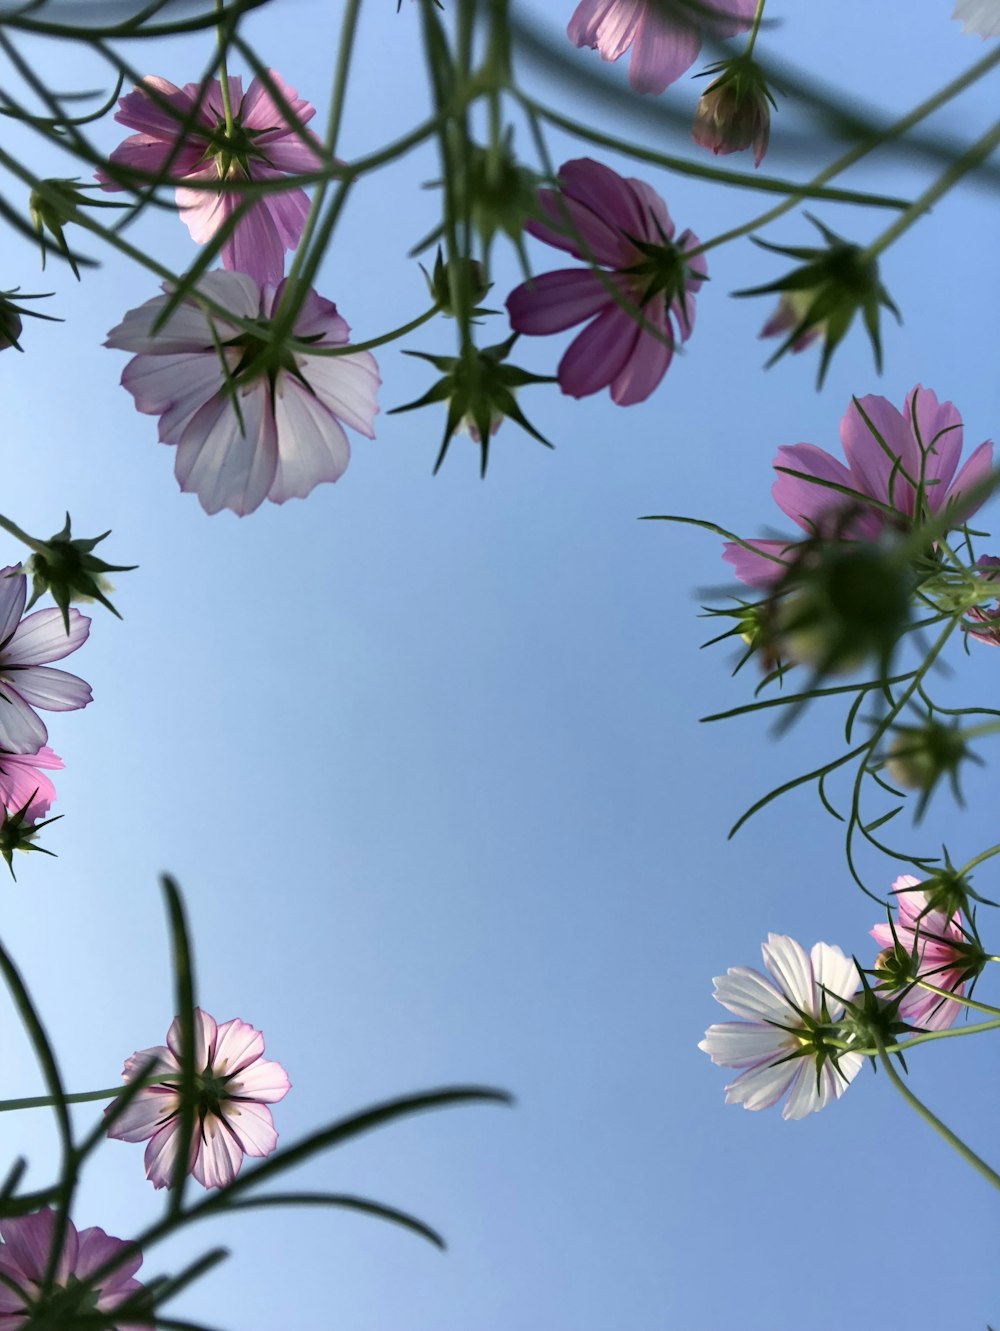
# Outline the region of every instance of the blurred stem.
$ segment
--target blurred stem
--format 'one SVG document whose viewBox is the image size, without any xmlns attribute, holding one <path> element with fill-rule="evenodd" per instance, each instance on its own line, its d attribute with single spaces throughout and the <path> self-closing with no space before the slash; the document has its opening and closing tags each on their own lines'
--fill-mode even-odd
<svg viewBox="0 0 1000 1331">
<path fill-rule="evenodd" d="M 754 48 L 764 11 L 766 0 L 758 0 L 751 28 L 748 37 L 745 52 L 746 57 L 751 57 Z"/>
<path fill-rule="evenodd" d="M 224 0 L 216 0 L 216 9 L 219 16 L 219 21 L 216 28 L 219 53 L 218 70 L 221 96 L 223 105 L 226 135 L 231 136 L 234 129 L 234 123 L 227 68 L 228 24 L 224 23 L 223 18 L 225 13 Z"/>
<path fill-rule="evenodd" d="M 812 186 L 821 186 L 866 156 L 869 152 L 902 135 L 944 104 L 963 91 L 1000 62 L 999 47 L 909 112 L 872 138 L 861 141 L 823 170 L 808 183 Z M 701 245 L 702 252 L 741 237 L 770 223 L 792 209 L 806 196 L 798 190 L 784 201 L 748 222 L 721 234 Z M 902 215 L 907 216 L 916 203 Z M 949 172 L 955 168 L 956 162 L 949 168 Z"/>
<path fill-rule="evenodd" d="M 350 343 L 336 347 L 321 347 L 304 343 L 298 344 L 303 352 L 311 356 L 320 356 L 337 357 L 370 350 L 405 336 L 434 317 L 440 310 L 440 305 L 436 302 L 429 309 L 410 321 L 386 333 L 359 343 Z"/>
<path fill-rule="evenodd" d="M 925 1105 L 909 1088 L 894 1068 L 883 1041 L 877 1040 L 877 1047 L 880 1061 L 894 1087 L 915 1112 L 932 1128 L 969 1164 L 974 1168 L 995 1188 L 1000 1190 L 1000 1175 L 974 1152 Z"/>
<path fill-rule="evenodd" d="M 0 1112 L 28 1109 L 51 1107 L 56 1103 L 52 1096 L 35 1096 L 0 1101 Z M 123 1088 L 120 1084 L 114 1088 L 89 1092 L 67 1094 L 60 1099 L 62 1104 L 76 1104 L 109 1099 L 113 1099 L 120 1094 Z"/>
<path fill-rule="evenodd" d="M 959 181 L 965 175 L 989 157 L 1000 144 L 1000 122 L 997 123 L 954 161 L 922 195 L 878 237 L 865 250 L 859 259 L 860 264 L 874 259 L 893 243 Z"/>
</svg>

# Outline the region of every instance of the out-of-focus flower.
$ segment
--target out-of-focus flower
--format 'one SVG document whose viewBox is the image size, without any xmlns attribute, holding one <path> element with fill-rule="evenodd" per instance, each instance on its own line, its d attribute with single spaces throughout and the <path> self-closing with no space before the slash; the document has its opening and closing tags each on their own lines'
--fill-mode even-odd
<svg viewBox="0 0 1000 1331">
<path fill-rule="evenodd" d="M 696 108 L 692 136 L 696 143 L 718 156 L 753 148 L 755 166 L 759 166 L 767 150 L 770 126 L 770 108 L 774 101 L 762 72 L 749 56 L 740 56 L 710 68 L 711 73 L 722 72 L 703 92 Z"/>
<path fill-rule="evenodd" d="M 622 406 L 644 401 L 660 383 L 672 359 L 676 340 L 675 323 L 682 341 L 689 337 L 694 324 L 694 295 L 707 274 L 702 255 L 687 256 L 700 242 L 689 229 L 674 240 L 675 228 L 662 199 L 644 182 L 621 176 L 590 158 L 566 162 L 559 170 L 560 191 L 541 190 L 537 199 L 547 222 L 527 221 L 525 231 L 544 242 L 604 269 L 565 269 L 543 274 L 517 287 L 506 300 L 512 327 L 521 334 L 544 335 L 559 332 L 585 321 L 587 326 L 573 341 L 559 363 L 557 377 L 563 393 L 580 398 L 610 387 L 612 400 Z"/>
<path fill-rule="evenodd" d="M 959 910 L 950 916 L 938 909 L 932 909 L 920 880 L 910 875 L 901 875 L 892 885 L 898 908 L 895 924 L 881 923 L 870 929 L 871 935 L 884 950 L 876 964 L 880 991 L 886 993 L 905 990 L 899 1004 L 900 1017 L 915 1026 L 930 1030 L 941 1030 L 950 1027 L 962 1010 L 962 1004 L 920 988 L 914 981 L 919 978 L 960 997 L 965 994 L 966 982 L 975 977 L 981 967 L 981 953 L 965 932 Z"/>
<path fill-rule="evenodd" d="M 269 336 L 269 323 L 278 307 L 285 284 L 261 287 L 249 274 L 215 271 L 204 274 L 194 293 L 183 300 L 158 331 L 153 331 L 169 296 L 160 296 L 131 311 L 108 335 L 105 345 L 137 353 L 124 369 L 121 383 L 133 395 L 138 411 L 159 416 L 159 441 L 177 446 L 174 472 L 182 490 L 195 493 L 208 514 L 227 508 L 242 516 L 255 510 L 265 498 L 277 503 L 307 495 L 320 481 L 336 482 L 348 465 L 350 451 L 344 424 L 371 439 L 379 378 L 374 356 L 365 351 L 330 357 L 315 353 L 347 344 L 349 329 L 333 303 L 309 291 L 292 329 L 293 345 L 286 345 Z M 206 313 L 197 302 L 200 293 L 241 319 L 260 322 L 259 337 L 226 319 Z"/>
<path fill-rule="evenodd" d="M 56 798 L 55 786 L 42 770 L 61 770 L 64 766 L 62 760 L 46 745 L 33 754 L 14 754 L 0 751 L 0 805 L 11 812 L 24 811 L 26 822 L 35 822 L 46 814 Z"/>
<path fill-rule="evenodd" d="M 244 1154 L 261 1159 L 274 1151 L 278 1140 L 268 1104 L 280 1101 L 291 1087 L 282 1065 L 264 1058 L 263 1034 L 237 1018 L 218 1025 L 211 1016 L 195 1008 L 196 1111 L 187 1170 L 207 1189 L 229 1185 L 240 1171 Z M 181 1129 L 181 1032 L 179 1019 L 174 1020 L 167 1035 L 167 1045 L 135 1052 L 124 1064 L 123 1079 L 127 1082 L 146 1073 L 157 1079 L 140 1091 L 112 1123 L 108 1136 L 130 1142 L 148 1141 L 145 1153 L 146 1174 L 156 1189 L 172 1185 L 176 1171 Z"/>
<path fill-rule="evenodd" d="M 960 724 L 956 721 L 945 724 L 930 716 L 920 726 L 900 725 L 894 728 L 885 763 L 885 771 L 890 781 L 905 788 L 922 792 L 915 815 L 920 820 L 931 795 L 939 783 L 947 777 L 957 802 L 963 803 L 959 783 L 959 768 L 965 760 L 982 765 L 982 760 L 968 746 Z"/>
<path fill-rule="evenodd" d="M 481 449 L 481 473 L 485 475 L 488 463 L 489 441 L 497 432 L 505 416 L 509 417 L 547 448 L 552 446 L 527 420 L 516 401 L 515 390 L 530 384 L 553 382 L 550 376 L 539 376 L 506 362 L 518 335 L 514 334 L 502 343 L 477 350 L 475 358 L 470 362 L 461 357 L 442 356 L 412 351 L 405 353 L 431 363 L 443 376 L 427 393 L 415 401 L 393 409 L 389 414 L 412 410 L 439 402 L 448 403 L 444 436 L 434 470 L 440 467 L 452 438 L 456 433 L 465 432 Z"/>
<path fill-rule="evenodd" d="M 446 316 L 453 317 L 457 315 L 459 303 L 452 289 L 451 267 L 438 246 L 433 271 L 429 275 L 421 264 L 431 297 Z M 473 316 L 497 312 L 483 310 L 479 305 L 492 286 L 482 262 L 471 258 L 461 258 L 459 262 L 459 286 L 464 281 L 467 289 L 468 303 L 468 313 Z"/>
<path fill-rule="evenodd" d="M 962 625 L 968 636 L 986 644 L 1000 646 L 1000 601 L 996 601 L 991 608 L 972 607 L 967 610 L 967 618 Z M 979 576 L 986 582 L 1000 582 L 1000 556 L 980 556 L 977 562 Z"/>
<path fill-rule="evenodd" d="M 860 312 L 870 341 L 877 370 L 881 371 L 880 307 L 887 308 L 899 321 L 900 313 L 880 280 L 877 259 L 869 256 L 863 248 L 843 239 L 815 218 L 809 217 L 824 239 L 823 247 L 781 246 L 753 237 L 760 247 L 799 260 L 801 265 L 773 282 L 733 293 L 741 298 L 778 292 L 781 302 L 762 329 L 761 336 L 787 334 L 767 363 L 770 368 L 787 350 L 799 351 L 821 336 L 823 343 L 817 382 L 822 386 L 832 355 L 850 327 L 856 314 Z"/>
<path fill-rule="evenodd" d="M 127 138 L 109 157 L 112 165 L 177 184 L 176 199 L 182 218 L 196 243 L 210 241 L 244 200 L 237 186 L 240 181 L 266 182 L 279 180 L 285 175 L 319 171 L 325 160 L 319 141 L 311 131 L 301 131 L 316 111 L 271 69 L 268 76 L 295 119 L 291 124 L 262 80 L 255 77 L 244 94 L 239 76 L 228 79 L 234 122 L 232 132 L 227 134 L 220 82 L 212 79 L 205 88 L 192 82 L 180 88 L 162 78 L 149 76 L 131 93 L 121 99 L 115 120 L 139 132 Z M 284 272 L 284 252 L 294 248 L 300 240 L 308 210 L 308 198 L 300 187 L 259 194 L 248 206 L 221 247 L 223 267 L 251 274 L 260 284 L 279 282 Z M 97 176 L 107 190 L 125 187 L 103 170 Z M 215 182 L 225 182 L 226 188 L 205 188 Z M 192 188 L 182 182 L 191 182 L 203 188 Z"/>
<path fill-rule="evenodd" d="M 133 1276 L 142 1263 L 142 1252 L 131 1242 L 110 1236 L 97 1226 L 78 1231 L 71 1220 L 67 1219 L 52 1289 L 43 1291 L 56 1233 L 56 1215 L 49 1207 L 29 1215 L 9 1217 L 0 1222 L 0 1328 L 44 1327 L 68 1331 L 75 1326 L 94 1325 L 95 1314 L 108 1314 L 126 1306 L 123 1317 L 139 1311 L 136 1297 L 144 1288 Z M 110 1331 L 127 1331 L 136 1326 L 131 1320 L 99 1322 Z M 115 1265 L 93 1285 L 92 1275 L 111 1261 Z"/>
<path fill-rule="evenodd" d="M 956 0 L 952 17 L 961 21 L 963 33 L 979 35 L 984 39 L 1000 35 L 1000 0 Z"/>
<path fill-rule="evenodd" d="M 704 34 L 723 39 L 749 29 L 756 7 L 756 0 L 581 0 L 568 24 L 567 35 L 576 46 L 597 49 L 602 59 L 614 62 L 631 48 L 628 76 L 631 85 L 637 92 L 659 94 L 690 68 L 699 54 Z"/>
<path fill-rule="evenodd" d="M 63 227 L 75 220 L 76 212 L 82 207 L 109 208 L 115 209 L 127 206 L 91 198 L 86 192 L 87 187 L 80 184 L 78 179 L 52 178 L 40 182 L 31 192 L 29 198 L 29 213 L 40 244 L 43 270 L 46 264 L 47 249 L 46 230 L 53 236 L 58 251 L 68 263 L 76 278 L 80 280 L 78 260 L 91 265 L 93 260 L 81 260 L 70 249 L 65 238 Z"/>
<path fill-rule="evenodd" d="M 74 610 L 68 611 L 68 630 L 64 625 L 62 611 L 48 608 L 23 617 L 28 584 L 19 564 L 0 569 L 0 749 L 14 755 L 36 755 L 48 739 L 46 727 L 34 709 L 61 711 L 80 709 L 92 701 L 92 690 L 85 681 L 63 670 L 50 668 L 46 663 L 68 656 L 87 640 L 91 621 Z"/>
<path fill-rule="evenodd" d="M 933 391 L 917 386 L 908 395 L 901 412 L 883 397 L 870 395 L 852 401 L 839 425 L 847 466 L 824 450 L 807 443 L 780 447 L 772 465 L 779 474 L 772 488 L 772 497 L 785 514 L 812 538 L 875 542 L 886 529 L 908 530 L 945 511 L 952 526 L 964 524 L 987 498 L 983 486 L 992 471 L 992 442 L 981 443 L 959 469 L 963 440 L 961 416 L 951 402 L 939 402 Z M 723 555 L 741 581 L 768 590 L 787 575 L 801 542 L 774 540 L 748 541 L 752 549 L 727 541 Z"/>
<path fill-rule="evenodd" d="M 799 1119 L 838 1098 L 861 1069 L 862 1055 L 835 1047 L 841 1038 L 838 1024 L 860 984 L 856 965 L 836 947 L 819 941 L 809 953 L 791 937 L 771 934 L 761 952 L 771 979 L 750 968 L 734 967 L 715 979 L 715 999 L 742 1020 L 711 1025 L 699 1046 L 717 1065 L 741 1069 L 740 1075 L 726 1088 L 726 1102 L 757 1111 L 772 1106 L 788 1093 L 781 1115 L 786 1119 Z"/>
</svg>

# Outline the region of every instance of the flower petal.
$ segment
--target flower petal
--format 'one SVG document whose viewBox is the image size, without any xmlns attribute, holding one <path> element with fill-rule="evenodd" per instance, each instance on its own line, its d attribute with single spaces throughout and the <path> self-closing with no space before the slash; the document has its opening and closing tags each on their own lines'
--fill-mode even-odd
<svg viewBox="0 0 1000 1331">
<path fill-rule="evenodd" d="M 509 296 L 506 303 L 512 328 L 519 333 L 530 335 L 545 335 L 562 331 L 596 315 L 612 303 L 612 298 L 596 273 L 588 269 L 568 269 L 554 271 L 537 276 L 517 287 Z"/>
<path fill-rule="evenodd" d="M 68 611 L 69 627 L 67 632 L 61 608 L 52 608 L 31 613 L 22 620 L 2 653 L 3 668 L 14 665 L 21 666 L 39 665 L 61 659 L 78 649 L 88 638 L 91 620 L 72 608 Z"/>
</svg>

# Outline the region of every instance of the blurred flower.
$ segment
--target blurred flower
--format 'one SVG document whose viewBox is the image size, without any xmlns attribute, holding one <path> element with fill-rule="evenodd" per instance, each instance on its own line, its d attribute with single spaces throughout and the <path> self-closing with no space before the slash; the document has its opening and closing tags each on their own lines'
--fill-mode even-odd
<svg viewBox="0 0 1000 1331">
<path fill-rule="evenodd" d="M 755 167 L 759 165 L 766 152 L 769 139 L 771 94 L 763 74 L 749 56 L 740 56 L 712 67 L 707 72 L 722 72 L 703 93 L 696 108 L 692 136 L 696 143 L 717 155 L 743 151 L 753 146 Z"/>
<path fill-rule="evenodd" d="M 760 336 L 788 333 L 767 363 L 770 368 L 787 350 L 800 351 L 817 337 L 824 339 L 817 379 L 821 387 L 834 351 L 846 334 L 856 314 L 860 312 L 871 343 L 876 369 L 881 372 L 880 308 L 887 308 L 899 321 L 900 313 L 880 280 L 877 260 L 859 246 L 846 241 L 818 220 L 806 214 L 825 240 L 822 247 L 781 246 L 752 237 L 757 244 L 767 250 L 800 260 L 801 265 L 773 282 L 732 293 L 740 298 L 778 292 L 781 298 L 777 309 L 764 326 Z"/>
<path fill-rule="evenodd" d="M 875 925 L 869 933 L 885 951 L 876 963 L 880 992 L 906 989 L 899 1004 L 899 1016 L 913 1025 L 930 1030 L 942 1030 L 951 1026 L 962 1010 L 961 1004 L 930 992 L 914 984 L 917 977 L 959 996 L 965 994 L 965 982 L 978 973 L 977 948 L 969 943 L 958 910 L 951 916 L 930 907 L 927 895 L 917 878 L 902 874 L 892 885 L 898 908 L 896 922 Z"/>
<path fill-rule="evenodd" d="M 977 34 L 984 39 L 1000 35 L 1000 0 L 957 0 L 951 17 L 962 21 L 963 26 L 962 31 L 967 34 Z"/>
<path fill-rule="evenodd" d="M 537 201 L 548 222 L 527 221 L 524 229 L 541 241 L 605 269 L 564 269 L 540 275 L 517 287 L 506 300 L 512 327 L 521 334 L 546 335 L 589 321 L 560 360 L 557 375 L 563 393 L 580 398 L 610 387 L 612 400 L 622 406 L 644 401 L 660 383 L 674 355 L 676 323 L 682 341 L 689 337 L 694 323 L 694 295 L 707 274 L 702 255 L 686 256 L 700 241 L 689 229 L 674 242 L 675 229 L 663 200 L 643 181 L 623 177 L 589 158 L 566 162 L 559 170 L 560 191 L 541 190 Z"/>
<path fill-rule="evenodd" d="M 963 443 L 962 421 L 952 402 L 939 402 L 933 391 L 917 386 L 908 394 L 901 413 L 883 397 L 871 395 L 853 399 L 840 423 L 840 437 L 848 465 L 810 443 L 780 447 L 772 465 L 778 473 L 771 494 L 781 510 L 812 537 L 848 541 L 876 541 L 887 528 L 908 529 L 946 511 L 952 527 L 963 524 L 987 499 L 984 490 L 968 498 L 988 481 L 992 468 L 992 442 L 981 443 L 958 469 Z M 727 541 L 723 555 L 739 579 L 751 586 L 770 589 L 787 574 L 801 541 L 752 540 L 745 546 Z"/>
<path fill-rule="evenodd" d="M 956 802 L 963 803 L 959 782 L 959 769 L 965 760 L 982 765 L 982 760 L 968 746 L 958 721 L 945 724 L 928 715 L 919 726 L 895 725 L 885 762 L 885 770 L 890 781 L 903 788 L 922 792 L 914 818 L 919 821 L 935 788 L 943 779 L 948 778 Z"/>
<path fill-rule="evenodd" d="M 837 1025 L 858 988 L 859 977 L 855 964 L 836 947 L 819 941 L 808 953 L 791 937 L 771 934 L 761 950 L 771 980 L 750 968 L 734 967 L 715 979 L 715 999 L 743 1020 L 712 1025 L 699 1046 L 717 1065 L 742 1069 L 740 1074 L 726 1089 L 726 1102 L 754 1110 L 771 1107 L 788 1093 L 781 1117 L 797 1120 L 838 1098 L 861 1069 L 862 1055 L 838 1049 L 831 1041 L 839 1038 Z"/>
<path fill-rule="evenodd" d="M 255 510 L 266 498 L 276 503 L 307 495 L 320 481 L 336 482 L 348 465 L 350 450 L 343 423 L 371 439 L 376 408 L 375 393 L 380 382 L 374 357 L 363 351 L 333 357 L 312 352 L 347 344 L 349 330 L 334 304 L 309 291 L 291 330 L 297 346 L 285 346 L 267 335 L 286 283 L 261 288 L 249 274 L 213 271 L 206 274 L 157 331 L 156 326 L 169 297 L 158 296 L 132 311 L 109 333 L 105 345 L 137 353 L 123 371 L 122 384 L 132 394 L 138 411 L 159 416 L 159 441 L 177 445 L 175 474 L 182 490 L 195 493 L 208 514 L 227 508 L 242 516 Z M 260 321 L 261 336 L 250 334 L 237 324 L 205 312 L 197 301 L 202 294 L 231 312 L 235 318 Z"/>
<path fill-rule="evenodd" d="M 263 1058 L 264 1036 L 250 1025 L 236 1018 L 219 1025 L 198 1007 L 194 1011 L 195 1027 L 196 1109 L 187 1170 L 206 1188 L 225 1187 L 236 1178 L 245 1155 L 261 1159 L 274 1151 L 278 1139 L 267 1104 L 280 1101 L 291 1087 L 282 1065 Z M 167 1035 L 167 1045 L 135 1052 L 124 1064 L 123 1079 L 128 1082 L 146 1072 L 158 1079 L 138 1093 L 108 1129 L 109 1137 L 130 1142 L 148 1141 L 145 1153 L 145 1172 L 155 1188 L 173 1185 L 181 1127 L 181 1027 L 176 1017 Z"/>
<path fill-rule="evenodd" d="M 0 805 L 10 812 L 23 811 L 27 822 L 34 822 L 45 815 L 56 797 L 56 791 L 50 779 L 39 769 L 60 770 L 64 767 L 62 760 L 46 745 L 33 754 L 19 754 L 0 752 Z"/>
<path fill-rule="evenodd" d="M 275 181 L 286 175 L 318 171 L 324 164 L 323 148 L 313 132 L 299 130 L 315 115 L 315 109 L 269 69 L 270 79 L 295 117 L 291 125 L 261 79 L 255 77 L 244 94 L 239 76 L 228 79 L 234 122 L 232 132 L 227 134 L 220 82 L 212 79 L 205 88 L 192 82 L 179 88 L 163 78 L 149 76 L 131 93 L 121 99 L 115 120 L 137 131 L 111 153 L 110 164 L 163 178 L 168 183 L 190 181 L 205 186 L 212 182 Z M 284 271 L 284 251 L 294 249 L 300 240 L 308 210 L 308 198 L 300 187 L 261 194 L 249 204 L 221 247 L 224 268 L 248 273 L 262 284 L 280 281 Z M 176 203 L 194 241 L 209 242 L 243 201 L 238 189 L 192 188 L 178 185 Z M 97 176 L 106 189 L 117 190 L 127 187 L 102 170 Z"/>
<path fill-rule="evenodd" d="M 14 302 L 13 297 L 17 296 L 19 300 L 30 300 L 46 298 L 54 293 L 21 293 L 17 287 L 4 291 L 0 291 L 0 351 L 12 346 L 21 351 L 19 340 L 22 330 L 22 316 L 28 316 L 52 322 L 61 322 L 61 319 L 32 310 Z"/>
<path fill-rule="evenodd" d="M 70 1331 L 72 1327 L 98 1325 L 94 1314 L 111 1313 L 126 1304 L 134 1305 L 143 1285 L 132 1277 L 142 1263 L 142 1253 L 131 1243 L 108 1235 L 96 1226 L 79 1232 L 68 1217 L 51 1290 L 43 1292 L 56 1230 L 56 1215 L 52 1209 L 46 1208 L 29 1215 L 9 1217 L 0 1221 L 0 1328 L 42 1327 Z M 124 1331 L 136 1323 L 116 1320 L 98 1323 L 112 1331 L 117 1327 Z M 110 1262 L 117 1263 L 93 1286 L 91 1276 Z M 148 1316 L 142 1325 L 151 1325 Z"/>
<path fill-rule="evenodd" d="M 47 249 L 46 230 L 54 237 L 58 251 L 68 263 L 76 278 L 81 280 L 76 257 L 70 250 L 64 235 L 63 227 L 75 220 L 76 211 L 85 206 L 100 208 L 121 208 L 128 205 L 110 203 L 92 198 L 86 194 L 87 186 L 81 185 L 76 178 L 52 178 L 41 181 L 31 192 L 29 198 L 29 213 L 40 244 L 43 270 L 46 264 Z M 80 260 L 91 265 L 93 260 Z"/>
<path fill-rule="evenodd" d="M 68 612 L 68 629 L 64 626 L 62 613 L 58 608 L 37 611 L 22 618 L 27 594 L 27 581 L 19 564 L 0 569 L 0 749 L 10 754 L 36 755 L 48 739 L 46 727 L 34 709 L 64 711 L 82 708 L 92 701 L 92 690 L 85 681 L 63 670 L 49 668 L 46 663 L 68 656 L 87 640 L 91 621 L 74 610 Z"/>
<path fill-rule="evenodd" d="M 695 62 L 705 33 L 721 39 L 749 29 L 756 7 L 756 0 L 581 0 L 568 24 L 567 35 L 576 46 L 597 49 L 602 59 L 615 62 L 631 47 L 628 77 L 631 85 L 637 92 L 659 94 L 683 74 Z"/>
</svg>

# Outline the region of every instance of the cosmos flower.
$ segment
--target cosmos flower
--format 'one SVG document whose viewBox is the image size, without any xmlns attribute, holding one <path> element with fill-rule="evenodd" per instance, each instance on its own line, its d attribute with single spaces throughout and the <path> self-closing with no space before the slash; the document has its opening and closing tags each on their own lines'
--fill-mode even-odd
<svg viewBox="0 0 1000 1331">
<path fill-rule="evenodd" d="M 0 752 L 0 803 L 11 813 L 25 809 L 25 822 L 31 824 L 44 817 L 56 797 L 56 791 L 50 779 L 39 769 L 60 770 L 65 764 L 49 747 L 42 747 L 37 753 L 29 755 Z"/>
<path fill-rule="evenodd" d="M 933 391 L 917 386 L 908 395 L 901 412 L 883 397 L 871 395 L 852 401 L 840 423 L 840 436 L 848 466 L 811 443 L 780 447 L 772 465 L 779 474 L 771 490 L 776 504 L 809 536 L 835 537 L 847 541 L 876 541 L 886 527 L 906 530 L 947 509 L 952 527 L 961 525 L 986 501 L 984 492 L 969 500 L 968 493 L 987 481 L 992 469 L 992 442 L 981 443 L 959 469 L 963 443 L 962 421 L 952 402 L 939 402 Z M 752 550 L 728 541 L 723 555 L 741 581 L 764 590 L 772 587 L 786 572 L 798 544 L 797 540 L 751 540 Z"/>
<path fill-rule="evenodd" d="M 27 580 L 19 564 L 0 569 L 0 750 L 8 754 L 36 755 L 47 740 L 47 729 L 35 709 L 62 711 L 80 709 L 92 701 L 92 690 L 85 681 L 63 670 L 50 668 L 46 663 L 63 658 L 86 642 L 91 621 L 74 609 L 68 611 L 68 632 L 59 608 L 39 610 L 22 618 L 27 595 Z"/>
<path fill-rule="evenodd" d="M 1000 0 L 957 0 L 951 17 L 962 21 L 962 33 L 979 35 L 984 39 L 1000 35 Z"/>
<path fill-rule="evenodd" d="M 111 1313 L 144 1287 L 132 1277 L 142 1262 L 142 1253 L 131 1243 L 108 1235 L 95 1226 L 78 1232 L 72 1221 L 67 1219 L 61 1253 L 55 1272 L 54 1287 L 48 1295 L 41 1293 L 55 1236 L 56 1215 L 49 1207 L 28 1215 L 8 1217 L 0 1221 L 0 1325 L 5 1331 L 25 1327 L 68 1327 L 78 1325 L 74 1314 Z M 96 1288 L 90 1284 L 92 1274 L 117 1258 L 117 1264 L 101 1278 Z M 125 1331 L 136 1323 L 101 1322 L 101 1326 Z"/>
<path fill-rule="evenodd" d="M 869 932 L 882 949 L 895 950 L 896 939 L 902 952 L 911 956 L 916 949 L 917 975 L 935 986 L 960 996 L 964 995 L 970 958 L 959 910 L 949 918 L 941 909 L 928 910 L 928 898 L 915 877 L 903 874 L 891 885 L 897 904 L 897 917 L 892 927 L 888 922 L 876 925 Z M 941 1030 L 950 1027 L 962 1010 L 961 1004 L 939 996 L 914 985 L 902 997 L 898 1008 L 901 1019 L 926 1030 Z"/>
<path fill-rule="evenodd" d="M 255 510 L 265 498 L 277 503 L 307 495 L 320 481 L 336 482 L 348 465 L 350 451 L 343 423 L 371 439 L 379 380 L 376 363 L 369 351 L 333 357 L 313 353 L 313 349 L 346 345 L 350 331 L 333 303 L 310 291 L 291 330 L 299 345 L 294 348 L 267 339 L 268 324 L 278 306 L 285 284 L 261 287 L 249 274 L 217 271 L 204 274 L 196 290 L 239 318 L 260 321 L 262 336 L 255 337 L 236 324 L 204 312 L 195 293 L 184 300 L 158 332 L 153 329 L 168 297 L 158 296 L 126 314 L 124 321 L 109 332 L 105 345 L 137 353 L 124 369 L 121 383 L 132 394 L 138 411 L 159 416 L 159 440 L 177 446 L 174 472 L 182 490 L 195 493 L 208 514 L 227 508 L 242 516 Z"/>
<path fill-rule="evenodd" d="M 280 1101 L 291 1087 L 282 1065 L 263 1057 L 263 1034 L 238 1018 L 220 1024 L 199 1008 L 195 1009 L 196 1114 L 187 1170 L 206 1188 L 224 1187 L 233 1181 L 239 1172 L 244 1155 L 264 1158 L 276 1148 L 277 1136 L 267 1104 Z M 109 1137 L 130 1142 L 148 1141 L 145 1153 L 146 1174 L 156 1189 L 172 1185 L 180 1136 L 181 1029 L 179 1019 L 173 1020 L 165 1045 L 135 1052 L 125 1063 L 122 1077 L 127 1083 L 152 1065 L 156 1080 L 137 1094 L 108 1130 Z"/>
<path fill-rule="evenodd" d="M 756 7 L 756 0 L 581 0 L 568 23 L 567 34 L 575 46 L 596 49 L 605 61 L 615 62 L 631 47 L 628 76 L 631 87 L 641 93 L 660 94 L 693 64 L 699 53 L 704 33 L 709 32 L 718 37 L 727 37 L 749 29 Z"/>
<path fill-rule="evenodd" d="M 862 1055 L 841 1050 L 829 1041 L 839 1038 L 837 1024 L 858 987 L 859 977 L 855 964 L 836 947 L 819 941 L 808 953 L 791 937 L 771 934 L 761 953 L 771 979 L 750 968 L 734 967 L 715 979 L 715 999 L 742 1020 L 711 1025 L 699 1046 L 717 1065 L 742 1069 L 739 1075 L 726 1089 L 726 1102 L 754 1110 L 769 1108 L 788 1094 L 782 1113 L 784 1119 L 799 1119 L 838 1098 L 861 1069 Z"/>
<path fill-rule="evenodd" d="M 559 170 L 560 190 L 539 190 L 538 205 L 548 222 L 527 221 L 524 228 L 537 239 L 605 269 L 564 269 L 542 274 L 516 288 L 506 300 L 512 327 L 521 334 L 546 335 L 587 322 L 561 359 L 556 375 L 563 393 L 580 398 L 610 387 L 613 402 L 625 406 L 644 401 L 660 383 L 672 359 L 677 333 L 686 341 L 694 323 L 694 296 L 707 272 L 701 254 L 688 258 L 686 252 L 700 243 L 689 229 L 674 242 L 675 229 L 663 200 L 643 181 L 623 177 L 599 163 L 587 158 L 566 162 Z M 636 308 L 649 329 L 612 295 Z"/>
<path fill-rule="evenodd" d="M 115 120 L 139 132 L 128 137 L 110 154 L 110 162 L 120 168 L 131 168 L 153 176 L 162 173 L 170 183 L 226 181 L 230 188 L 216 190 L 179 185 L 175 194 L 181 216 L 196 243 L 207 243 L 236 209 L 244 196 L 231 187 L 233 181 L 279 181 L 284 175 L 317 171 L 324 161 L 319 142 L 311 131 L 302 136 L 287 120 L 261 79 L 254 78 L 244 95 L 240 77 L 229 77 L 229 88 L 234 121 L 232 133 L 227 135 L 220 82 L 212 79 L 203 91 L 195 82 L 180 88 L 162 78 L 150 76 L 120 101 Z M 308 198 L 300 187 L 259 195 L 248 207 L 220 249 L 224 268 L 248 273 L 262 284 L 282 280 L 285 252 L 299 244 L 308 210 Z M 272 70 L 268 74 L 301 127 L 315 115 L 315 110 Z M 124 188 L 102 170 L 97 177 L 108 191 Z"/>
</svg>

